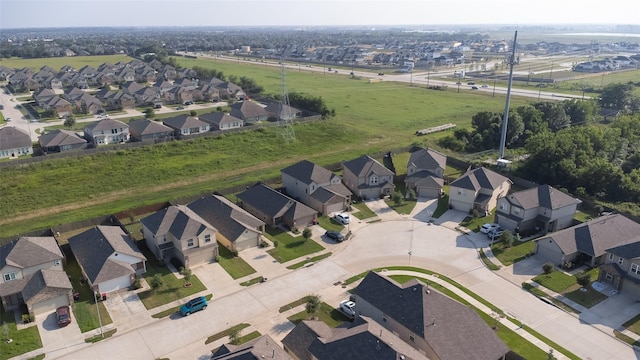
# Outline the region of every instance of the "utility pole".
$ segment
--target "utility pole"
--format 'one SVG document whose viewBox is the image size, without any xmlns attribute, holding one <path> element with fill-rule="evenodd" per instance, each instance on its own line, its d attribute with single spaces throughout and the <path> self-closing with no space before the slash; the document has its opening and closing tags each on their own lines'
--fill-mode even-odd
<svg viewBox="0 0 640 360">
<path fill-rule="evenodd" d="M 503 120 L 501 138 L 499 153 L 499 159 L 503 159 L 506 144 L 506 140 L 508 121 L 508 116 L 510 101 L 510 96 L 512 84 L 513 74 L 517 41 L 517 31 L 515 31 L 512 53 L 510 61 L 510 68 L 506 99 L 504 112 L 503 116 Z"/>
</svg>

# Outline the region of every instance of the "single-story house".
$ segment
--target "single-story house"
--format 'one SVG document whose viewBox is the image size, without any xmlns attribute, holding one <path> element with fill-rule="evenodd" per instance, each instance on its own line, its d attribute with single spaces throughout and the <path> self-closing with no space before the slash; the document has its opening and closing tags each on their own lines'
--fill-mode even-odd
<svg viewBox="0 0 640 360">
<path fill-rule="evenodd" d="M 640 224 L 619 214 L 614 214 L 600 217 L 572 227 L 561 230 L 535 240 L 535 251 L 538 255 L 559 266 L 563 266 L 570 262 L 576 264 L 585 264 L 589 266 L 596 266 L 604 263 L 607 250 L 636 242 L 640 233 Z"/>
<path fill-rule="evenodd" d="M 311 224 L 315 221 L 317 214 L 315 210 L 263 184 L 258 184 L 237 195 L 239 206 L 267 224 L 272 227 L 276 227 L 282 224 L 291 229 L 297 229 Z"/>
<path fill-rule="evenodd" d="M 266 110 L 261 106 L 251 101 L 240 101 L 242 102 L 237 102 L 231 105 L 230 115 L 243 120 L 247 123 L 253 123 L 267 120 L 268 114 Z"/>
<path fill-rule="evenodd" d="M 219 347 L 211 356 L 211 360 L 261 360 L 259 359 L 295 360 L 290 356 L 279 346 L 277 341 L 276 341 L 268 335 L 263 335 L 241 345 L 225 344 Z"/>
<path fill-rule="evenodd" d="M 174 133 L 177 138 L 181 138 L 196 134 L 208 132 L 210 129 L 210 125 L 206 122 L 200 120 L 196 117 L 190 116 L 184 114 L 169 118 L 163 119 L 163 124 L 173 129 Z"/>
<path fill-rule="evenodd" d="M 39 141 L 41 148 L 45 153 L 58 152 L 63 152 L 72 150 L 83 149 L 87 147 L 87 141 L 76 134 L 75 132 L 63 129 L 58 129 L 46 133 L 40 136 L 38 141 Z"/>
<path fill-rule="evenodd" d="M 138 141 L 144 141 L 167 140 L 174 138 L 174 129 L 171 128 L 159 122 L 147 119 L 142 119 L 129 122 L 129 128 L 131 139 Z"/>
<path fill-rule="evenodd" d="M 80 267 L 90 286 L 98 293 L 107 293 L 130 287 L 138 276 L 146 272 L 146 258 L 136 246 L 131 238 L 118 226 L 96 226 L 68 239 L 69 245 Z"/>
<path fill-rule="evenodd" d="M 29 155 L 33 153 L 32 143 L 30 135 L 24 130 L 11 126 L 5 126 L 0 129 L 0 158 L 14 158 L 23 155 Z"/>
<path fill-rule="evenodd" d="M 222 112 L 212 112 L 199 115 L 199 119 L 209 124 L 210 124 L 211 130 L 226 130 L 240 128 L 244 126 L 244 121 L 241 119 Z"/>
</svg>

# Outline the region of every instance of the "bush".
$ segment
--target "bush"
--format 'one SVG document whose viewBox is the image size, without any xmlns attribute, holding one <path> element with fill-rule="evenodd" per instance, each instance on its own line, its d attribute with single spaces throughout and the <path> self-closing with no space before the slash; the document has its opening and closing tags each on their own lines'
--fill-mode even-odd
<svg viewBox="0 0 640 360">
<path fill-rule="evenodd" d="M 136 278 L 134 282 L 133 283 L 133 288 L 136 289 L 140 289 L 142 287 L 140 278 Z"/>
<path fill-rule="evenodd" d="M 22 322 L 26 324 L 32 322 L 33 320 L 32 316 L 29 314 L 22 314 Z"/>
<path fill-rule="evenodd" d="M 277 248 L 279 243 L 277 240 L 273 242 L 274 247 Z"/>
<path fill-rule="evenodd" d="M 303 230 L 302 235 L 305 240 L 307 240 L 311 239 L 312 235 L 312 233 L 311 229 L 307 227 Z"/>
<path fill-rule="evenodd" d="M 476 218 L 480 217 L 480 214 L 478 210 L 477 209 L 473 209 L 472 211 L 472 215 L 475 219 Z"/>
<path fill-rule="evenodd" d="M 591 281 L 590 276 L 589 274 L 583 271 L 581 271 L 581 272 L 575 275 L 577 282 L 583 287 L 585 287 L 589 285 Z"/>
<path fill-rule="evenodd" d="M 262 248 L 265 248 L 269 246 L 269 245 L 265 240 L 261 240 L 260 245 L 258 245 Z"/>
<path fill-rule="evenodd" d="M 399 206 L 403 204 L 404 203 L 404 199 L 401 193 L 396 191 L 393 195 L 392 198 L 392 200 L 396 206 Z"/>
<path fill-rule="evenodd" d="M 548 262 L 544 264 L 543 264 L 542 268 L 545 274 L 550 274 L 552 271 L 554 267 L 553 263 L 549 262 Z"/>
</svg>

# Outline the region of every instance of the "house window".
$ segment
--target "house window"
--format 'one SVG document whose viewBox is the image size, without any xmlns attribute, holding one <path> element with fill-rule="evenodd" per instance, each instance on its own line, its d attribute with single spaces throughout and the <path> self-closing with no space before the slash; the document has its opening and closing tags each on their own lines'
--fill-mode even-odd
<svg viewBox="0 0 640 360">
<path fill-rule="evenodd" d="M 412 335 L 411 334 L 409 338 L 411 342 L 415 342 L 415 337 Z"/>
<path fill-rule="evenodd" d="M 60 260 L 54 260 L 54 265 L 56 266 L 60 265 Z"/>
<path fill-rule="evenodd" d="M 632 272 L 637 275 L 638 274 L 640 274 L 640 266 L 638 264 L 632 263 L 631 268 L 631 272 Z"/>
<path fill-rule="evenodd" d="M 188 247 L 190 247 L 194 245 L 194 243 L 193 239 L 188 239 L 187 244 Z"/>
<path fill-rule="evenodd" d="M 515 215 L 519 215 L 520 213 L 520 209 L 518 208 L 514 208 L 513 211 Z"/>
<path fill-rule="evenodd" d="M 376 176 L 372 176 L 370 179 L 370 184 L 373 185 L 378 184 L 378 177 Z"/>
<path fill-rule="evenodd" d="M 605 275 L 605 279 L 608 281 L 612 281 L 613 280 L 613 276 L 612 274 L 607 272 Z"/>
<path fill-rule="evenodd" d="M 463 190 L 462 189 L 458 189 L 457 192 L 458 195 L 463 195 Z"/>
<path fill-rule="evenodd" d="M 624 261 L 625 260 L 621 257 L 618 258 L 618 263 L 619 265 L 623 265 Z"/>
<path fill-rule="evenodd" d="M 12 273 L 8 273 L 4 274 L 4 281 L 8 281 L 15 280 L 16 278 L 16 273 L 14 272 L 10 272 Z"/>
<path fill-rule="evenodd" d="M 609 261 L 614 261 L 614 255 L 611 253 L 609 253 L 608 258 Z"/>
<path fill-rule="evenodd" d="M 206 234 L 204 237 L 204 242 L 207 243 L 211 241 L 211 236 L 210 234 Z"/>
<path fill-rule="evenodd" d="M 499 205 L 499 209 L 501 210 L 505 210 L 506 208 L 505 204 L 504 203 L 500 203 Z"/>
<path fill-rule="evenodd" d="M 388 322 L 388 318 L 383 316 L 383 318 L 382 319 L 384 323 L 387 323 Z"/>
</svg>

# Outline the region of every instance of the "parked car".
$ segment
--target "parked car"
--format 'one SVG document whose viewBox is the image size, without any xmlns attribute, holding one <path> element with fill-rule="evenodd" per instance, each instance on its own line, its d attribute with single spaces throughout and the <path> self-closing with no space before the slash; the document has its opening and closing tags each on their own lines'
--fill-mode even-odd
<svg viewBox="0 0 640 360">
<path fill-rule="evenodd" d="M 207 299 L 203 296 L 195 298 L 184 304 L 180 308 L 180 312 L 182 316 L 189 316 L 191 313 L 206 309 L 207 307 Z"/>
<path fill-rule="evenodd" d="M 487 88 L 490 86 L 486 84 L 482 84 L 481 87 L 483 88 Z"/>
<path fill-rule="evenodd" d="M 175 109 L 178 110 L 183 110 L 186 108 L 183 106 L 179 106 Z"/>
<path fill-rule="evenodd" d="M 476 90 L 479 88 L 476 86 L 472 86 L 471 90 L 472 88 L 472 90 Z"/>
<path fill-rule="evenodd" d="M 467 85 L 475 85 L 475 83 L 473 82 L 468 82 Z"/>
<path fill-rule="evenodd" d="M 7 117 L 5 120 L 7 122 L 9 122 L 13 119 L 11 117 Z"/>
<path fill-rule="evenodd" d="M 495 223 L 484 223 L 480 228 L 480 232 L 487 234 L 488 233 L 493 230 L 498 230 L 500 229 L 500 225 Z"/>
<path fill-rule="evenodd" d="M 341 242 L 344 240 L 344 236 L 341 232 L 333 230 L 329 230 L 325 232 L 325 236 L 336 241 L 337 242 Z"/>
<path fill-rule="evenodd" d="M 355 302 L 348 300 L 343 300 L 340 304 L 340 310 L 346 315 L 351 318 L 354 318 L 356 313 L 355 308 Z"/>
<path fill-rule="evenodd" d="M 346 225 L 350 223 L 350 217 L 348 213 L 338 213 L 334 215 L 334 218 L 339 222 Z"/>
<path fill-rule="evenodd" d="M 61 306 L 56 309 L 57 322 L 59 326 L 60 327 L 64 327 L 71 323 L 71 320 L 69 306 Z"/>
<path fill-rule="evenodd" d="M 377 74 L 379 75 L 377 76 L 382 76 L 385 74 L 381 72 Z"/>
</svg>

